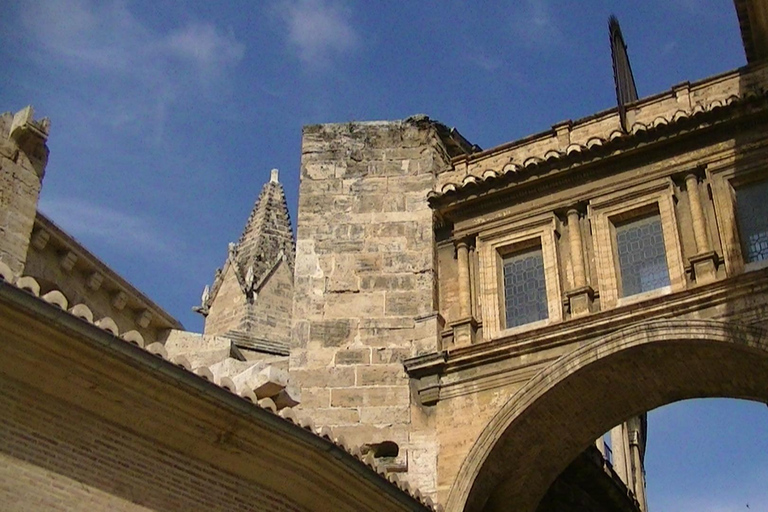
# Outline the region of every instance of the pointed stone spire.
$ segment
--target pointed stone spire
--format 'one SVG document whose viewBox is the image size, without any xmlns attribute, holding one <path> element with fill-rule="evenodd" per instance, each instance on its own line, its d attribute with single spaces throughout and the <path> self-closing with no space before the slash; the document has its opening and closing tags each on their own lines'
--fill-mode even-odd
<svg viewBox="0 0 768 512">
<path fill-rule="evenodd" d="M 202 306 L 194 309 L 206 316 L 204 334 L 229 336 L 241 350 L 269 351 L 278 345 L 286 347 L 290 337 L 293 289 L 293 273 L 295 246 L 284 190 L 278 179 L 278 171 L 273 169 L 269 180 L 263 187 L 238 242 L 229 244 L 227 259 L 222 269 L 217 272 L 209 293 Z"/>
<path fill-rule="evenodd" d="M 281 252 L 285 257 L 291 269 L 293 269 L 295 248 L 287 204 L 282 184 L 278 180 L 278 169 L 272 169 L 270 181 L 264 185 L 248 220 L 244 230 L 237 244 L 235 260 L 244 283 L 247 271 L 252 265 L 255 284 L 259 283 L 274 265 Z"/>
</svg>

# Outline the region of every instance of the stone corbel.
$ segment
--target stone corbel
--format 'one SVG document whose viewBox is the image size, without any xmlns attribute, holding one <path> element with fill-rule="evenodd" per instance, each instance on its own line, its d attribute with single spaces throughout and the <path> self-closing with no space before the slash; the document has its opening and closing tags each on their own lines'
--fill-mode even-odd
<svg viewBox="0 0 768 512">
<path fill-rule="evenodd" d="M 128 297 L 123 291 L 119 291 L 113 296 L 112 305 L 115 309 L 120 310 L 124 309 L 127 303 Z"/>
<path fill-rule="evenodd" d="M 433 405 L 440 399 L 440 389 L 441 387 L 440 376 L 443 370 L 446 357 L 446 352 L 435 352 L 437 353 L 426 354 L 408 359 L 404 361 L 405 372 L 411 377 L 412 390 L 417 394 L 419 403 L 426 406 Z"/>
<path fill-rule="evenodd" d="M 104 278 L 104 275 L 98 272 L 92 272 L 87 279 L 86 284 L 91 290 L 96 291 L 100 288 Z"/>
<path fill-rule="evenodd" d="M 139 326 L 143 328 L 147 328 L 151 321 L 153 315 L 150 311 L 145 309 L 138 313 L 136 321 Z"/>
<path fill-rule="evenodd" d="M 59 262 L 61 266 L 66 272 L 70 272 L 73 268 L 79 257 L 72 251 L 68 251 L 61 257 Z"/>
<path fill-rule="evenodd" d="M 417 381 L 417 385 L 419 400 L 422 405 L 434 405 L 439 401 L 440 395 L 440 380 L 439 375 L 434 374 L 432 375 L 428 375 L 423 377 Z"/>
<path fill-rule="evenodd" d="M 43 229 L 39 229 L 34 232 L 31 238 L 31 244 L 36 250 L 42 251 L 46 246 L 50 238 L 50 234 Z"/>
</svg>

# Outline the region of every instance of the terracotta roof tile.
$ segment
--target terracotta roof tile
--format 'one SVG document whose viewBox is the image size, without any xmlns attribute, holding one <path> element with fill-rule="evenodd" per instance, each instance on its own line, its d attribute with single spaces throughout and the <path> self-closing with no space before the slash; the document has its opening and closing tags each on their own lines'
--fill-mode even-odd
<svg viewBox="0 0 768 512">
<path fill-rule="evenodd" d="M 425 497 L 416 489 L 411 488 L 409 484 L 396 475 L 387 473 L 383 466 L 379 465 L 371 451 L 362 452 L 359 446 L 350 447 L 341 436 L 337 437 L 327 426 L 317 427 L 311 418 L 299 416 L 292 407 L 279 408 L 271 398 L 258 399 L 256 393 L 247 386 L 242 386 L 239 390 L 232 378 L 222 376 L 216 383 L 212 373 L 205 365 L 192 369 L 188 360 L 183 356 L 176 356 L 170 359 L 162 343 L 154 342 L 144 346 L 144 340 L 138 332 L 131 330 L 119 336 L 117 327 L 111 319 L 106 317 L 94 322 L 87 306 L 78 303 L 68 311 L 74 318 L 98 326 L 122 341 L 130 343 L 191 373 L 198 377 L 222 388 L 236 395 L 258 407 L 282 418 L 286 421 L 312 433 L 322 439 L 339 447 L 359 460 L 380 476 L 425 506 L 436 511 L 441 511 L 443 507 L 434 504 L 429 497 Z M 0 279 L 30 293 L 43 301 L 66 311 L 67 300 L 59 290 L 52 291 L 40 297 L 39 286 L 35 279 L 25 275 L 15 279 L 9 267 L 0 260 Z"/>
</svg>

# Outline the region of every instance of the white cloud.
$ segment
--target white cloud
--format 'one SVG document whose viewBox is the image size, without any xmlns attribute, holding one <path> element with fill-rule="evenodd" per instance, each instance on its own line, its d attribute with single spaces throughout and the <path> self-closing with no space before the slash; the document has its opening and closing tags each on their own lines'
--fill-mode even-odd
<svg viewBox="0 0 768 512">
<path fill-rule="evenodd" d="M 561 31 L 553 19 L 550 12 L 551 10 L 547 0 L 525 0 L 524 2 L 520 2 L 518 10 L 513 14 L 512 27 L 513 31 L 523 44 L 530 46 L 551 46 L 559 43 L 562 39 Z"/>
<path fill-rule="evenodd" d="M 29 38 L 27 48 L 42 67 L 60 66 L 72 76 L 89 80 L 88 102 L 90 108 L 99 110 L 100 117 L 107 126 L 124 128 L 126 124 L 150 122 L 152 127 L 150 134 L 155 141 L 162 139 L 168 112 L 179 98 L 221 89 L 211 85 L 225 83 L 230 72 L 243 58 L 246 48 L 233 35 L 207 22 L 190 21 L 175 29 L 159 31 L 142 22 L 122 0 L 111 0 L 103 2 L 88 0 L 39 0 L 22 4 L 20 8 L 20 23 Z"/>
<path fill-rule="evenodd" d="M 244 46 L 236 41 L 232 34 L 225 34 L 218 31 L 213 25 L 201 23 L 192 23 L 171 33 L 165 38 L 161 47 L 171 55 L 175 55 L 189 61 L 199 69 L 206 72 L 234 66 L 244 57 Z"/>
<path fill-rule="evenodd" d="M 479 49 L 473 49 L 475 50 L 465 52 L 463 55 L 466 60 L 471 64 L 489 73 L 495 72 L 502 67 L 503 63 L 502 59 L 489 53 L 483 51 Z"/>
<path fill-rule="evenodd" d="M 288 27 L 288 41 L 303 62 L 311 66 L 327 66 L 335 56 L 352 51 L 358 46 L 360 39 L 351 23 L 351 13 L 338 2 L 327 0 L 300 0 L 296 2 L 287 2 L 283 4 L 283 17 Z"/>
<path fill-rule="evenodd" d="M 125 213 L 106 206 L 86 202 L 79 199 L 63 198 L 47 199 L 43 196 L 40 203 L 41 211 L 69 234 L 89 244 L 101 244 L 151 258 L 159 255 L 169 257 L 175 253 L 174 246 L 149 220 L 139 215 Z"/>
</svg>

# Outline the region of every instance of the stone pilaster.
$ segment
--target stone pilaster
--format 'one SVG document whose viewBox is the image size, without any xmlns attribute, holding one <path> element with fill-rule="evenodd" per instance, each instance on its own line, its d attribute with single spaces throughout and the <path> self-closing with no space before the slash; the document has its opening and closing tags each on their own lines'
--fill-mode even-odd
<svg viewBox="0 0 768 512">
<path fill-rule="evenodd" d="M 692 266 L 693 278 L 697 284 L 703 284 L 711 282 L 716 279 L 716 272 L 717 256 L 715 252 L 711 250 L 706 228 L 705 216 L 700 196 L 698 176 L 694 173 L 690 173 L 685 176 L 685 182 L 688 198 L 696 248 L 697 252 L 693 257 L 689 258 Z"/>
<path fill-rule="evenodd" d="M 566 214 L 567 218 L 571 262 L 573 277 L 573 288 L 566 293 L 571 315 L 573 317 L 577 317 L 585 315 L 591 312 L 594 298 L 594 291 L 587 283 L 580 220 L 582 215 L 578 208 L 574 207 L 567 210 Z"/>
</svg>

